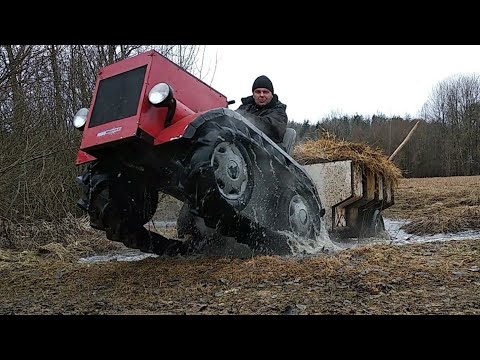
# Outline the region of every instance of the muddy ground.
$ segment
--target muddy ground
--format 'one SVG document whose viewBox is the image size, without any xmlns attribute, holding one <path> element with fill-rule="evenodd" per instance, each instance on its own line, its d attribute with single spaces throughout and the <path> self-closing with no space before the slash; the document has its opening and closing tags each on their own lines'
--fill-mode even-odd
<svg viewBox="0 0 480 360">
<path fill-rule="evenodd" d="M 84 230 L 86 235 L 46 241 L 31 240 L 33 235 L 25 236 L 23 247 L 5 246 L 0 250 L 0 314 L 301 314 L 480 314 L 480 237 L 468 240 L 406 245 L 367 245 L 335 253 L 304 257 L 258 257 L 246 259 L 201 256 L 168 258 L 164 257 L 150 258 L 135 262 L 79 263 L 79 257 L 111 251 L 120 247 L 104 239 L 102 235 L 90 230 Z M 480 205 L 480 177 L 420 179 L 403 179 L 396 193 L 396 205 L 384 212 L 386 217 L 414 220 L 431 228 L 439 215 L 450 217 L 452 213 L 474 216 Z M 471 226 L 476 222 L 464 220 L 451 225 Z M 466 205 L 469 209 L 468 214 L 462 212 Z M 35 242 L 36 246 L 25 246 Z"/>
</svg>

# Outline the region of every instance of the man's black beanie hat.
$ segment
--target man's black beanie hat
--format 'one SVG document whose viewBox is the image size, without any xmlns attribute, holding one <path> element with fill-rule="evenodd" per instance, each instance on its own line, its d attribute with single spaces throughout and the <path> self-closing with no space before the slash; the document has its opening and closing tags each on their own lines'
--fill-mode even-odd
<svg viewBox="0 0 480 360">
<path fill-rule="evenodd" d="M 252 94 L 256 88 L 265 88 L 271 91 L 272 95 L 274 92 L 274 90 L 273 85 L 271 81 L 267 76 L 263 75 L 257 77 L 254 82 L 252 88 Z"/>
</svg>

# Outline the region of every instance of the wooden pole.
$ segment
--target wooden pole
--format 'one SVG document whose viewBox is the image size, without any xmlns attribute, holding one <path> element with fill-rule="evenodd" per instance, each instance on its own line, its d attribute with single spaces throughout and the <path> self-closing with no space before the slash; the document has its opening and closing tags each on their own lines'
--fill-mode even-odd
<svg viewBox="0 0 480 360">
<path fill-rule="evenodd" d="M 414 126 L 410 131 L 406 137 L 403 141 L 391 155 L 390 154 L 389 160 L 392 160 L 397 154 L 404 146 L 409 140 L 411 137 L 411 136 L 415 130 L 418 126 L 420 122 L 421 121 L 417 121 L 417 122 Z"/>
</svg>

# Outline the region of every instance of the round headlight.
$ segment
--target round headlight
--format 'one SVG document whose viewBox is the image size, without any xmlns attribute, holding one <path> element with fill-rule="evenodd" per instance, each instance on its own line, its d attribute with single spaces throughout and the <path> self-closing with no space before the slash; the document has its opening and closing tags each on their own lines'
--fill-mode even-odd
<svg viewBox="0 0 480 360">
<path fill-rule="evenodd" d="M 160 83 L 156 85 L 150 90 L 148 97 L 149 100 L 152 105 L 161 105 L 166 99 L 170 99 L 173 95 L 173 92 L 171 88 L 168 84 L 164 83 Z"/>
<path fill-rule="evenodd" d="M 81 108 L 75 115 L 73 120 L 73 124 L 75 128 L 80 129 L 85 125 L 88 113 L 88 109 L 86 108 Z"/>
</svg>

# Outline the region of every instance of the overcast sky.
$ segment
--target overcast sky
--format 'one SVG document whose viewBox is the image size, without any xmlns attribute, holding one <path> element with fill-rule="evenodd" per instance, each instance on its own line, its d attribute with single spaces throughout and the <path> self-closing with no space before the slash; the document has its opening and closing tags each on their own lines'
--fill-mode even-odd
<svg viewBox="0 0 480 360">
<path fill-rule="evenodd" d="M 232 100 L 237 102 L 229 108 L 236 109 L 241 103 L 241 97 L 251 95 L 251 87 L 255 78 L 261 74 L 269 77 L 280 100 L 287 105 L 287 114 L 290 120 L 301 122 L 305 119 L 315 122 L 333 113 L 352 115 L 356 113 L 367 116 L 381 113 L 390 116 L 416 116 L 428 98 L 434 86 L 448 77 L 458 74 L 480 74 L 480 45 L 207 45 L 208 58 L 217 54 L 217 64 L 214 76 L 205 78 L 206 82 Z"/>
</svg>

